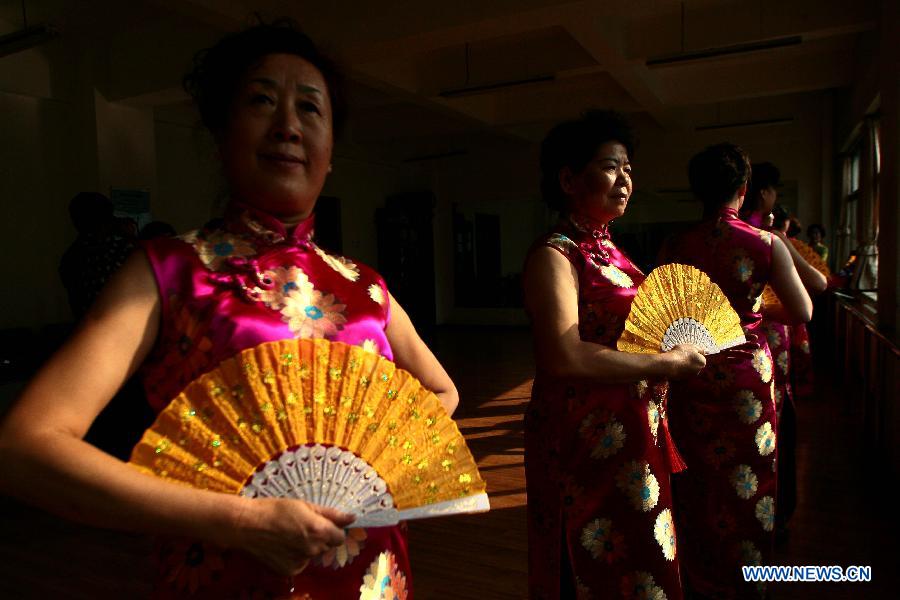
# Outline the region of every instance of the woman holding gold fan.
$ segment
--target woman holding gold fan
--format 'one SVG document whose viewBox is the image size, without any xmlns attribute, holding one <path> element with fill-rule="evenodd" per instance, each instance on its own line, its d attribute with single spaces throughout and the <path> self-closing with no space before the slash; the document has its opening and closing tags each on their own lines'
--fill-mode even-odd
<svg viewBox="0 0 900 600">
<path fill-rule="evenodd" d="M 689 173 L 691 188 L 704 207 L 704 221 L 666 243 L 661 262 L 691 264 L 704 272 L 720 287 L 739 316 L 746 332 L 756 334 L 761 346 L 749 360 L 704 368 L 699 377 L 671 384 L 670 412 L 671 431 L 689 468 L 673 477 L 673 491 L 685 589 L 689 595 L 704 598 L 751 598 L 761 593 L 756 584 L 743 582 L 740 566 L 770 563 L 776 499 L 776 421 L 773 391 L 773 360 L 762 331 L 761 294 L 767 283 L 776 291 L 792 321 L 808 321 L 813 307 L 793 264 L 788 248 L 778 237 L 739 220 L 738 215 L 746 193 L 751 171 L 748 156 L 738 147 L 727 143 L 705 148 L 690 160 Z"/>
<path fill-rule="evenodd" d="M 544 199 L 563 216 L 551 233 L 537 241 L 526 260 L 524 283 L 526 304 L 533 326 L 537 373 L 526 419 L 525 436 L 529 539 L 529 586 L 532 598 L 606 597 L 621 590 L 622 596 L 682 598 L 669 484 L 670 472 L 680 467 L 666 427 L 666 379 L 694 376 L 707 362 L 694 346 L 678 346 L 664 354 L 635 354 L 614 350 L 643 274 L 615 245 L 608 234 L 608 222 L 623 215 L 632 192 L 631 163 L 634 145 L 630 126 L 621 115 L 608 111 L 590 111 L 579 119 L 559 124 L 546 136 L 541 149 L 542 189 Z"/>
<path fill-rule="evenodd" d="M 350 344 L 393 360 L 435 391 L 449 414 L 458 400 L 453 382 L 416 333 L 405 312 L 389 294 L 381 277 L 371 269 L 322 250 L 312 240 L 314 207 L 331 167 L 333 131 L 339 127 L 343 111 L 339 77 L 333 65 L 292 22 L 282 21 L 231 34 L 197 58 L 194 70 L 184 81 L 216 143 L 232 201 L 222 222 L 177 238 L 148 241 L 119 272 L 74 335 L 31 382 L 0 428 L 0 479 L 4 490 L 56 513 L 94 525 L 190 539 L 162 545 L 155 597 L 241 597 L 356 598 L 364 586 L 389 587 L 397 597 L 411 598 L 406 538 L 399 526 L 346 531 L 354 517 L 336 510 L 289 499 L 254 499 L 191 488 L 146 476 L 81 441 L 91 422 L 129 375 L 142 368 L 150 403 L 159 411 L 188 383 L 234 354 L 270 341 L 297 338 L 320 338 Z M 279 364 L 302 378 L 304 365 L 285 354 Z M 280 370 L 259 374 L 261 385 L 277 385 Z M 258 420 L 244 422 L 248 436 L 262 434 Z M 208 415 L 188 411 L 182 418 L 206 421 Z M 226 391 L 238 399 L 245 391 L 237 385 Z M 155 452 L 166 453 L 172 445 L 160 442 Z M 343 373 L 331 371 L 326 376 L 339 381 Z"/>
</svg>

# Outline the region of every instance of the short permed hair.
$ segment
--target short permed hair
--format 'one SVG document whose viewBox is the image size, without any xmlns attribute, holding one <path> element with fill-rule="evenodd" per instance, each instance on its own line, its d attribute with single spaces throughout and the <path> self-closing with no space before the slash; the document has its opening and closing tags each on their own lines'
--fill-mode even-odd
<svg viewBox="0 0 900 600">
<path fill-rule="evenodd" d="M 776 203 L 773 207 L 772 211 L 773 221 L 772 225 L 774 229 L 781 230 L 786 222 L 790 219 L 790 216 L 786 209 L 780 204 Z"/>
<path fill-rule="evenodd" d="M 204 126 L 214 134 L 221 133 L 225 128 L 230 108 L 239 84 L 249 69 L 258 64 L 265 56 L 273 54 L 292 54 L 304 59 L 318 69 L 326 83 L 332 111 L 332 127 L 336 137 L 342 128 L 346 114 L 343 79 L 334 61 L 318 50 L 310 38 L 302 32 L 294 19 L 282 18 L 269 23 L 262 22 L 241 31 L 228 34 L 213 46 L 197 53 L 194 58 L 192 70 L 183 77 L 183 88 L 193 99 L 200 113 Z"/>
<path fill-rule="evenodd" d="M 702 202 L 707 213 L 716 211 L 724 204 L 730 201 L 741 187 L 750 180 L 751 170 L 750 159 L 746 152 L 736 145 L 729 143 L 722 143 L 705 148 L 689 161 L 688 173 L 691 189 L 695 196 Z"/>
<path fill-rule="evenodd" d="M 541 176 L 541 191 L 544 200 L 551 209 L 562 212 L 566 211 L 568 199 L 559 182 L 559 172 L 567 166 L 574 173 L 580 173 L 594 157 L 601 146 L 608 142 L 618 142 L 625 147 L 629 160 L 633 159 L 636 143 L 632 128 L 622 113 L 610 110 L 590 110 L 583 113 L 580 118 L 563 122 L 553 127 L 542 142 L 540 158 Z"/>
<path fill-rule="evenodd" d="M 780 182 L 780 171 L 775 165 L 770 162 L 765 162 L 752 165 L 752 173 L 744 203 L 741 210 L 742 214 L 749 214 L 758 210 L 761 198 L 761 192 L 768 188 L 774 188 L 778 186 Z"/>
</svg>

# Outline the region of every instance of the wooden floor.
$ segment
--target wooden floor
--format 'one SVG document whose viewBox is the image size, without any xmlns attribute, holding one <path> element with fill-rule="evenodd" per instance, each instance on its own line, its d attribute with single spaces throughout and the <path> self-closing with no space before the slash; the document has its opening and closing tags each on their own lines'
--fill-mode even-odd
<svg viewBox="0 0 900 600">
<path fill-rule="evenodd" d="M 410 530 L 415 589 L 418 600 L 515 599 L 527 597 L 527 538 L 525 528 L 525 489 L 523 455 L 523 412 L 529 396 L 533 369 L 528 331 L 516 329 L 444 329 L 433 346 L 459 387 L 462 402 L 456 417 L 488 483 L 493 510 L 487 514 L 412 522 Z M 872 565 L 872 583 L 800 583 L 772 585 L 772 599 L 896 598 L 900 593 L 898 504 L 892 476 L 874 458 L 863 455 L 858 430 L 846 424 L 846 399 L 833 389 L 826 369 L 817 373 L 818 396 L 799 406 L 798 469 L 800 473 L 799 502 L 787 542 L 778 547 L 777 565 Z M 0 598 L 142 598 L 149 589 L 146 561 L 147 543 L 144 538 L 82 528 L 0 497 Z"/>
</svg>

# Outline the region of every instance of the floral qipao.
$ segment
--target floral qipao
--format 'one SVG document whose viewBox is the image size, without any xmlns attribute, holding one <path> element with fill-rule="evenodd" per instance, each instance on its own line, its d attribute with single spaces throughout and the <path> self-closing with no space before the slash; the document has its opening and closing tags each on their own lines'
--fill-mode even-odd
<svg viewBox="0 0 900 600">
<path fill-rule="evenodd" d="M 273 217 L 233 203 L 220 223 L 176 238 L 151 240 L 143 243 L 159 288 L 162 314 L 157 342 L 142 370 L 148 401 L 158 412 L 190 382 L 240 351 L 271 341 L 294 338 L 324 338 L 356 345 L 393 359 L 385 329 L 390 319 L 389 298 L 383 279 L 370 268 L 324 250 L 313 243 L 313 216 L 302 222 L 290 233 Z M 247 598 L 284 597 L 293 586 L 294 597 L 311 599 L 358 598 L 368 572 L 388 557 L 395 568 L 394 580 L 404 582 L 404 598 L 407 594 L 409 567 L 404 529 L 400 526 L 374 529 L 348 529 L 345 544 L 317 558 L 294 580 L 277 576 L 245 555 L 194 542 L 165 541 L 160 544 L 156 597 Z"/>
<path fill-rule="evenodd" d="M 672 383 L 670 391 L 671 431 L 689 468 L 673 477 L 676 524 L 680 537 L 681 563 L 686 588 L 712 598 L 757 597 L 763 588 L 743 582 L 740 566 L 770 562 L 776 491 L 776 416 L 773 390 L 774 366 L 760 312 L 761 293 L 771 275 L 772 235 L 739 220 L 735 210 L 727 208 L 666 243 L 661 262 L 690 264 L 705 272 L 721 288 L 740 317 L 745 331 L 757 335 L 760 348 L 746 361 L 705 367 L 698 377 Z"/>
<path fill-rule="evenodd" d="M 629 598 L 678 599 L 682 597 L 670 489 L 669 437 L 666 421 L 667 382 L 663 381 L 641 381 L 629 384 L 598 384 L 545 378 L 539 370 L 526 416 L 525 440 L 529 535 L 529 586 L 532 598 L 559 599 L 561 578 L 572 576 L 569 585 L 582 598 Z M 550 246 L 569 260 L 578 273 L 578 310 L 580 339 L 615 348 L 638 286 L 646 276 L 611 242 L 606 227 L 574 218 L 557 226 L 550 234 L 538 240 L 534 247 Z"/>
</svg>

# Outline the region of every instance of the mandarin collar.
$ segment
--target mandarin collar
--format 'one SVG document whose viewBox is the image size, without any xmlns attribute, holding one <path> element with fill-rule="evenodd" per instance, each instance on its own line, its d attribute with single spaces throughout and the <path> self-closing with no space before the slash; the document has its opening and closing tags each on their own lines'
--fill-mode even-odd
<svg viewBox="0 0 900 600">
<path fill-rule="evenodd" d="M 570 213 L 567 217 L 570 223 L 574 226 L 576 230 L 589 235 L 593 238 L 602 241 L 610 239 L 608 223 L 601 223 L 586 216 Z"/>
<path fill-rule="evenodd" d="M 719 209 L 719 217 L 724 220 L 731 220 L 738 219 L 738 210 L 733 207 L 724 206 Z"/>
<path fill-rule="evenodd" d="M 247 204 L 236 201 L 230 201 L 225 213 L 225 219 L 229 228 L 237 232 L 247 234 L 273 244 L 285 242 L 302 243 L 310 242 L 314 234 L 314 227 L 315 215 L 311 214 L 305 219 L 297 224 L 290 233 L 282 222 L 275 216 Z"/>
</svg>

